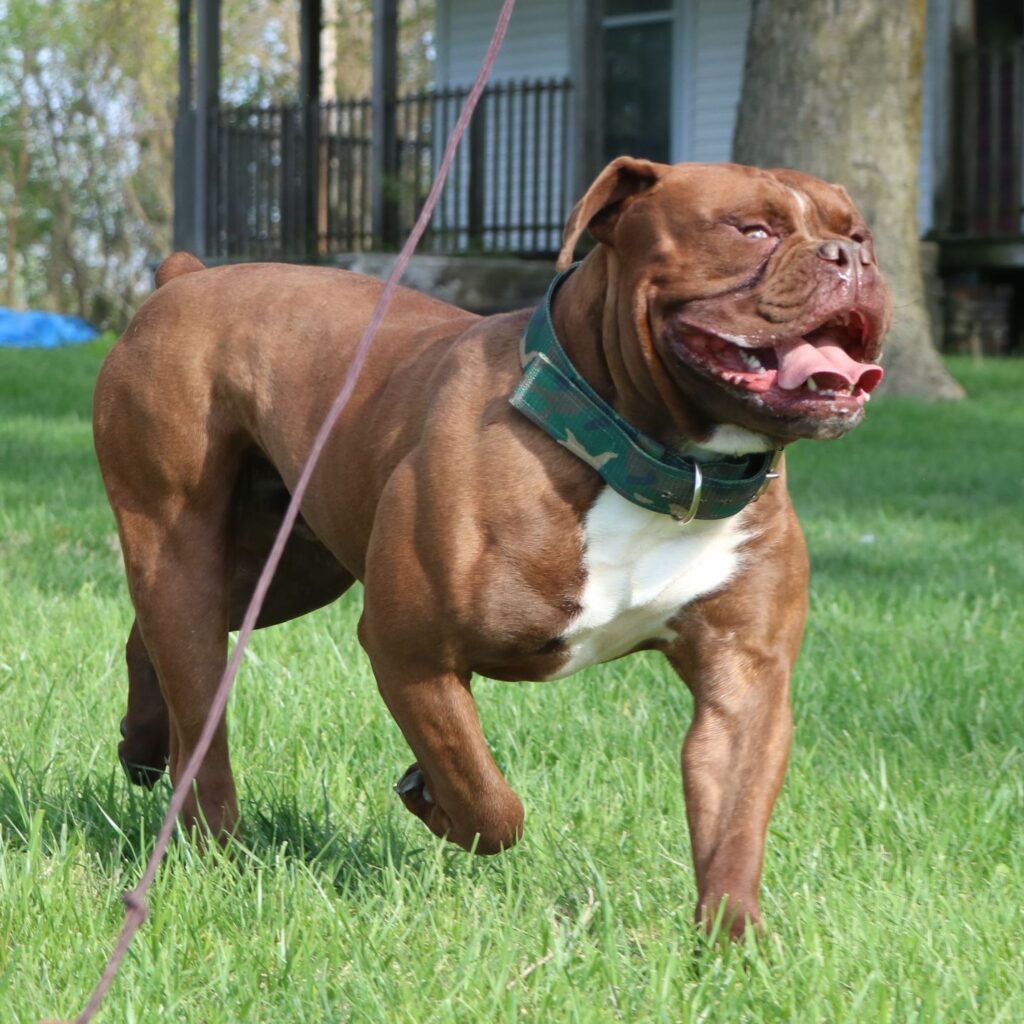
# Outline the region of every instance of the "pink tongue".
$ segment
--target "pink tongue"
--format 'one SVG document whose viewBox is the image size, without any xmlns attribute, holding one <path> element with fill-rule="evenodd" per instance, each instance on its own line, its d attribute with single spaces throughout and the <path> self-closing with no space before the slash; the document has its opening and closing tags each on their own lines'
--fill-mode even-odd
<svg viewBox="0 0 1024 1024">
<path fill-rule="evenodd" d="M 882 380 L 883 370 L 875 364 L 860 363 L 851 358 L 841 346 L 832 341 L 826 335 L 814 341 L 801 338 L 775 346 L 778 362 L 777 383 L 780 388 L 787 390 L 797 390 L 813 377 L 817 386 L 826 389 L 857 385 L 866 392 L 871 392 Z"/>
</svg>

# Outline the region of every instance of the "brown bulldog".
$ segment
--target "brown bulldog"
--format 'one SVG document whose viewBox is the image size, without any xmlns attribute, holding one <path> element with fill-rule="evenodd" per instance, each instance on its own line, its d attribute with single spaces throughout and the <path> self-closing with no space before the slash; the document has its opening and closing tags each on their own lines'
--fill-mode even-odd
<svg viewBox="0 0 1024 1024">
<path fill-rule="evenodd" d="M 788 687 L 805 620 L 808 561 L 776 452 L 795 438 L 836 438 L 857 424 L 882 371 L 875 365 L 890 306 L 867 228 L 844 189 L 798 173 L 725 165 L 663 165 L 620 157 L 602 173 L 568 219 L 562 267 L 586 228 L 599 243 L 576 270 L 562 277 L 542 310 L 481 318 L 410 291 L 398 292 L 314 477 L 258 625 L 272 625 L 327 604 L 358 580 L 366 586 L 359 632 L 383 696 L 417 759 L 397 785 L 404 804 L 436 834 L 482 854 L 510 847 L 523 832 L 523 807 L 487 750 L 470 687 L 473 672 L 506 680 L 549 680 L 644 648 L 661 650 L 694 694 L 694 718 L 681 757 L 698 892 L 697 917 L 707 923 L 721 910 L 733 936 L 759 920 L 758 891 L 767 822 L 786 767 L 791 728 Z M 208 268 L 179 253 L 160 267 L 157 292 L 144 304 L 100 371 L 95 398 L 95 439 L 101 470 L 117 520 L 136 619 L 126 643 L 130 693 L 119 754 L 133 780 L 151 786 L 169 758 L 172 780 L 188 762 L 225 664 L 228 632 L 237 627 L 316 431 L 336 393 L 382 285 L 368 278 L 330 269 L 264 264 Z M 223 835 L 237 828 L 238 809 L 223 723 L 201 768 L 184 816 Z"/>
</svg>

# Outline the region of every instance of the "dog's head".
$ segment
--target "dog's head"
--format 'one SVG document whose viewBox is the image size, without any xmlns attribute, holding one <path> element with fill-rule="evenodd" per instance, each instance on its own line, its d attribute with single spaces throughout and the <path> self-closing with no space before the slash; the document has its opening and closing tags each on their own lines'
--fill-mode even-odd
<svg viewBox="0 0 1024 1024">
<path fill-rule="evenodd" d="M 587 229 L 605 248 L 620 325 L 643 350 L 643 359 L 709 421 L 735 424 L 777 440 L 838 437 L 860 422 L 868 396 L 883 377 L 876 363 L 888 323 L 890 301 L 868 228 L 844 188 L 794 171 L 757 169 L 738 165 L 660 164 L 621 156 L 604 170 L 569 216 L 560 266 L 567 265 L 580 234 Z"/>
</svg>

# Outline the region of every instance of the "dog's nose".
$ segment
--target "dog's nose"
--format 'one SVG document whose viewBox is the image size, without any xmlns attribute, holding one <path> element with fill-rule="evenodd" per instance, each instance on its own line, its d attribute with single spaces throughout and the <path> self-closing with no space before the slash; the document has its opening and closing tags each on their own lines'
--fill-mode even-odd
<svg viewBox="0 0 1024 1024">
<path fill-rule="evenodd" d="M 857 261 L 861 247 L 859 243 L 845 240 L 829 239 L 822 243 L 817 250 L 817 255 L 825 261 L 835 263 L 839 266 L 852 266 Z"/>
<path fill-rule="evenodd" d="M 845 240 L 829 239 L 822 243 L 817 250 L 817 255 L 823 260 L 834 263 L 841 267 L 846 266 L 853 266 L 857 263 L 866 266 L 872 262 L 872 254 L 868 243 L 851 240 Z"/>
<path fill-rule="evenodd" d="M 843 255 L 840 249 L 838 241 L 834 240 L 828 240 L 819 247 L 818 252 L 819 257 L 830 262 L 839 262 Z"/>
</svg>

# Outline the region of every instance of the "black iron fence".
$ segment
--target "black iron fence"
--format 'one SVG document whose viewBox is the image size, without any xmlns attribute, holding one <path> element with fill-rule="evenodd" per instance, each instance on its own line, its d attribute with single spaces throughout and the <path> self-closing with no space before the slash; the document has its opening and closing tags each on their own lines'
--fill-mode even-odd
<svg viewBox="0 0 1024 1024">
<path fill-rule="evenodd" d="M 308 249 L 309 119 L 300 104 L 261 107 L 217 108 L 208 121 L 205 254 L 225 258 L 269 259 L 297 257 Z"/>
<path fill-rule="evenodd" d="M 317 110 L 319 139 L 313 149 L 318 156 L 315 191 L 316 213 L 310 247 L 315 255 L 368 250 L 373 247 L 372 200 L 372 105 L 368 98 L 322 103 Z"/>
<path fill-rule="evenodd" d="M 956 53 L 953 124 L 954 130 L 947 231 L 955 234 L 976 237 L 1007 237 L 1024 235 L 1024 39 L 964 47 Z"/>
<path fill-rule="evenodd" d="M 315 258 L 343 252 L 396 248 L 418 215 L 437 168 L 444 144 L 468 94 L 468 88 L 431 89 L 398 97 L 393 113 L 394 137 L 379 153 L 375 149 L 371 100 L 359 99 L 309 105 L 217 108 L 209 118 L 206 196 L 206 253 L 224 259 Z M 498 82 L 486 89 L 420 251 L 449 254 L 473 251 L 534 255 L 556 252 L 562 227 L 571 202 L 570 83 L 567 79 Z"/>
</svg>

